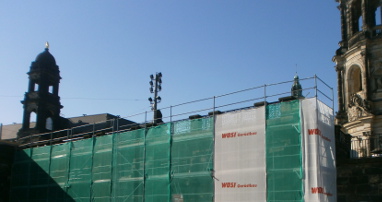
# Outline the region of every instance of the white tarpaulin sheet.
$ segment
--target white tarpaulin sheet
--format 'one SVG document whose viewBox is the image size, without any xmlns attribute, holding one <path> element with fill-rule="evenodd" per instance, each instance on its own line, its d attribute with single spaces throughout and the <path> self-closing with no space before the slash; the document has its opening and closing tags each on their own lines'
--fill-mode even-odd
<svg viewBox="0 0 382 202">
<path fill-rule="evenodd" d="M 315 98 L 310 99 L 302 100 L 303 138 L 303 147 L 305 178 L 304 185 L 305 195 L 304 200 L 311 202 L 336 201 L 336 179 L 335 156 L 334 123 L 333 110 Z"/>
<path fill-rule="evenodd" d="M 266 201 L 266 176 L 265 153 L 265 107 L 231 112 L 216 116 L 215 125 L 215 159 L 214 163 L 215 171 L 215 200 L 220 202 L 225 201 L 235 202 L 250 201 Z"/>
</svg>

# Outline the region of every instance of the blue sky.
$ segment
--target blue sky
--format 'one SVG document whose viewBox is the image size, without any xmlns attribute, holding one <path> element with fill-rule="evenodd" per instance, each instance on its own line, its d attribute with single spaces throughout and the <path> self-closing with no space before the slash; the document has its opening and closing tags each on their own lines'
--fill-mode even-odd
<svg viewBox="0 0 382 202">
<path fill-rule="evenodd" d="M 214 96 L 256 86 L 293 79 L 295 72 L 302 78 L 316 74 L 336 89 L 336 74 L 333 68 L 335 64 L 331 61 L 340 40 L 340 16 L 335 0 L 216 0 L 150 0 L 140 1 L 136 0 L 38 1 L 0 1 L 0 87 L 0 123 L 9 124 L 22 121 L 22 106 L 20 102 L 27 89 L 30 64 L 39 53 L 43 51 L 45 42 L 50 41 L 50 51 L 55 58 L 61 72 L 60 95 L 63 108 L 61 112 L 64 117 L 72 117 L 87 114 L 112 113 L 123 117 L 151 109 L 147 98 L 151 96 L 149 89 L 149 75 L 162 71 L 163 79 L 160 108 L 202 98 Z"/>
</svg>

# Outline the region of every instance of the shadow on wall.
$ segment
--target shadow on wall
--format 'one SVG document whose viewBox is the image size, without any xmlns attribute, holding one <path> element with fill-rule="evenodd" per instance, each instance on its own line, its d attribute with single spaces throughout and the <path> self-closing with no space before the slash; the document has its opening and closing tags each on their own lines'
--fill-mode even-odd
<svg viewBox="0 0 382 202">
<path fill-rule="evenodd" d="M 63 176 L 58 173 L 50 173 L 50 163 L 47 163 L 46 158 L 49 158 L 50 154 L 49 152 L 41 154 L 38 156 L 34 156 L 34 159 L 32 159 L 32 150 L 27 149 L 27 150 L 16 151 L 13 167 L 10 191 L 10 201 L 69 201 L 67 202 L 75 201 L 66 193 L 67 188 L 68 188 L 64 182 L 59 184 L 55 181 L 62 179 L 66 179 L 68 176 Z"/>
</svg>

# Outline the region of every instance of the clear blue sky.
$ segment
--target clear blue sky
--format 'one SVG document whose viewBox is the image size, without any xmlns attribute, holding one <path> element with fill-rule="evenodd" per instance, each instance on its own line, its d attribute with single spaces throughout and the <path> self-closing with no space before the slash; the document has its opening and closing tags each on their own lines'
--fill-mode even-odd
<svg viewBox="0 0 382 202">
<path fill-rule="evenodd" d="M 336 74 L 333 68 L 335 64 L 331 61 L 340 40 L 340 16 L 335 0 L 175 0 L 109 0 L 65 1 L 38 0 L 34 1 L 0 1 L 0 123 L 9 124 L 22 121 L 22 100 L 28 86 L 28 73 L 31 63 L 39 53 L 43 51 L 45 42 L 50 41 L 50 51 L 55 58 L 61 72 L 60 95 L 63 108 L 61 112 L 66 118 L 88 114 L 110 113 L 125 116 L 151 109 L 147 98 L 151 96 L 149 92 L 149 75 L 160 71 L 163 75 L 163 89 L 160 95 L 163 100 L 159 107 L 165 107 L 188 101 L 222 94 L 251 87 L 293 79 L 296 69 L 301 79 L 316 74 L 336 89 Z"/>
</svg>

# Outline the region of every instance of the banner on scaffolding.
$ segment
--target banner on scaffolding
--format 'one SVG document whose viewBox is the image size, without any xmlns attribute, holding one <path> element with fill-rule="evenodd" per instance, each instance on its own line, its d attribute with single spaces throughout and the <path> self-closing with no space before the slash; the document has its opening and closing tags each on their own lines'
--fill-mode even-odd
<svg viewBox="0 0 382 202">
<path fill-rule="evenodd" d="M 265 147 L 265 107 L 260 107 L 254 109 L 244 110 L 226 113 L 216 117 L 215 124 L 215 172 L 214 176 L 215 180 L 215 201 L 266 201 L 266 195 Z"/>
<path fill-rule="evenodd" d="M 333 110 L 315 98 L 302 100 L 303 132 L 304 150 L 305 180 L 304 184 L 305 192 L 304 201 L 315 201 L 319 202 L 324 201 L 336 201 L 336 185 L 335 152 Z"/>
</svg>

